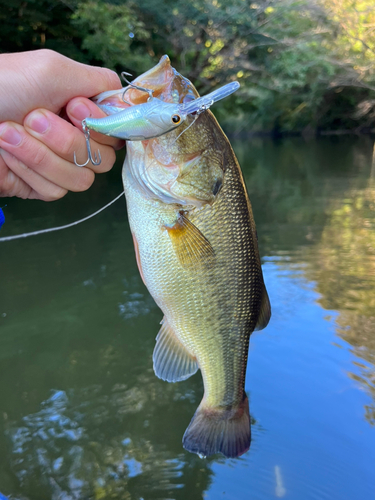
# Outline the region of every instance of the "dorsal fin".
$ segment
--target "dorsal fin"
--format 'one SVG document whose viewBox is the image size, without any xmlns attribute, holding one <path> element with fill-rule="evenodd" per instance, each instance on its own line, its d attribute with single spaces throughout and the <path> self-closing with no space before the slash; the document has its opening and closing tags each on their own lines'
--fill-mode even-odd
<svg viewBox="0 0 375 500">
<path fill-rule="evenodd" d="M 264 329 L 268 324 L 271 316 L 271 308 L 269 298 L 264 283 L 263 286 L 262 297 L 260 311 L 258 319 L 256 326 L 254 330 L 256 331 Z"/>
<path fill-rule="evenodd" d="M 214 255 L 214 251 L 210 243 L 198 228 L 185 216 L 184 212 L 179 212 L 177 220 L 173 227 L 164 226 L 167 230 L 176 253 L 180 262 L 184 266 L 191 266 L 196 265 L 202 262 L 209 263 L 213 261 Z"/>
<path fill-rule="evenodd" d="M 153 361 L 154 371 L 157 376 L 163 380 L 170 382 L 176 382 L 184 380 L 188 378 L 198 370 L 198 365 L 196 360 L 186 349 L 177 337 L 164 317 L 162 321 L 162 326 L 156 338 L 156 343 L 153 354 Z"/>
</svg>

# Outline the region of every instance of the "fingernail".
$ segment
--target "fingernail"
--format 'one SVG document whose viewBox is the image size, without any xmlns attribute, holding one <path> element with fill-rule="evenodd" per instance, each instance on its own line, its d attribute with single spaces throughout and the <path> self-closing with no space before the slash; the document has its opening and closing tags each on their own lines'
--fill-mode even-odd
<svg viewBox="0 0 375 500">
<path fill-rule="evenodd" d="M 11 145 L 15 146 L 19 145 L 22 139 L 22 137 L 18 130 L 9 124 L 3 123 L 4 124 L 0 124 L 0 138 L 5 142 L 6 142 Z"/>
<path fill-rule="evenodd" d="M 76 105 L 69 109 L 69 114 L 77 120 L 82 120 L 89 117 L 91 113 L 90 109 L 84 104 L 80 102 L 76 104 Z"/>
<path fill-rule="evenodd" d="M 50 125 L 50 123 L 46 115 L 39 111 L 36 111 L 32 113 L 26 118 L 25 124 L 30 128 L 36 132 L 42 134 L 43 134 L 49 129 Z"/>
</svg>

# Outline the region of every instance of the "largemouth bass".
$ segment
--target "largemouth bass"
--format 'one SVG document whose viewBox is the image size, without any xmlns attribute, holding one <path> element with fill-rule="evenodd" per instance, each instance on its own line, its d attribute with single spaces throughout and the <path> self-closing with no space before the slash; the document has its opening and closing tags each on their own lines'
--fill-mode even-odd
<svg viewBox="0 0 375 500">
<path fill-rule="evenodd" d="M 250 445 L 250 423 L 248 399 L 244 387 L 250 334 L 255 330 L 264 328 L 270 319 L 270 305 L 263 279 L 258 249 L 255 225 L 241 170 L 230 144 L 212 113 L 207 111 L 196 118 L 189 116 L 180 128 L 155 139 L 139 142 L 128 142 L 123 174 L 129 219 L 140 273 L 145 284 L 164 315 L 153 355 L 154 370 L 157 376 L 166 381 L 175 382 L 187 379 L 200 368 L 204 383 L 204 396 L 183 437 L 183 446 L 189 451 L 205 456 L 220 452 L 227 457 L 236 457 L 247 451 Z M 153 89 L 166 102 L 184 103 L 199 96 L 190 81 L 180 75 L 171 67 L 169 60 L 165 55 L 157 66 L 135 80 L 137 85 Z M 144 97 L 139 91 L 132 89 L 127 94 L 128 101 L 138 105 Z"/>
</svg>

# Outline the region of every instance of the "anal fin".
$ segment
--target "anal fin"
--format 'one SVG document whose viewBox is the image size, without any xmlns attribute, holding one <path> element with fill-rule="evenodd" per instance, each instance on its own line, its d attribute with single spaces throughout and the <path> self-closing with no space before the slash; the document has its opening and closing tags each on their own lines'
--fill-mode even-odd
<svg viewBox="0 0 375 500">
<path fill-rule="evenodd" d="M 267 291 L 264 284 L 263 285 L 263 289 L 262 294 L 261 305 L 258 320 L 254 331 L 258 331 L 263 329 L 268 325 L 271 315 L 271 308 L 269 299 Z"/>
<path fill-rule="evenodd" d="M 180 262 L 184 266 L 190 266 L 199 264 L 202 262 L 209 263 L 213 261 L 214 257 L 214 251 L 212 245 L 197 227 L 186 217 L 183 211 L 180 211 L 176 223 L 171 227 L 165 226 L 166 231 L 167 230 L 175 251 Z"/>
<path fill-rule="evenodd" d="M 184 380 L 188 378 L 198 370 L 198 365 L 196 360 L 186 349 L 177 337 L 164 317 L 162 321 L 162 326 L 156 338 L 156 343 L 153 354 L 153 365 L 155 374 L 163 380 L 170 382 L 176 382 Z"/>
</svg>

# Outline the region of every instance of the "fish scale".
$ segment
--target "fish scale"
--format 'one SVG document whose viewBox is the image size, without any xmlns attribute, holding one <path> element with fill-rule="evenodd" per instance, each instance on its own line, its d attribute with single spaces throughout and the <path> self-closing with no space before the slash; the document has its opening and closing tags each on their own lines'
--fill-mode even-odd
<svg viewBox="0 0 375 500">
<path fill-rule="evenodd" d="M 211 404 L 220 404 L 225 400 L 229 404 L 235 404 L 241 401 L 243 394 L 244 371 L 246 366 L 249 334 L 253 329 L 257 319 L 261 292 L 260 287 L 254 287 L 254 283 L 258 283 L 261 273 L 259 262 L 254 253 L 253 259 L 249 258 L 251 248 L 255 243 L 252 236 L 249 221 L 249 215 L 244 184 L 233 156 L 227 165 L 224 180 L 224 185 L 221 195 L 210 210 L 210 218 L 204 212 L 192 215 L 191 219 L 207 237 L 220 255 L 223 265 L 219 272 L 215 272 L 217 282 L 226 283 L 228 291 L 218 308 L 224 317 L 222 321 L 224 362 L 227 367 L 225 385 L 227 394 L 223 397 L 223 389 L 221 384 L 215 383 L 215 377 L 207 376 L 207 384 L 205 385 L 206 397 Z M 234 387 L 233 381 L 238 379 L 237 370 L 241 370 L 241 385 Z M 221 220 L 220 226 L 213 224 L 212 218 Z M 243 318 L 243 324 L 238 328 L 238 322 Z M 215 282 L 212 290 L 217 290 Z M 233 192 L 238 193 L 234 200 Z M 223 232 L 223 226 L 229 230 Z M 242 196 L 238 195 L 242 189 Z M 230 268 L 227 261 L 231 261 Z M 229 368 L 232 363 L 234 368 Z M 230 294 L 231 300 L 227 300 Z M 215 396 L 210 398 L 211 393 Z M 227 209 L 232 206 L 232 210 Z M 209 230 L 214 227 L 214 231 Z"/>
</svg>

